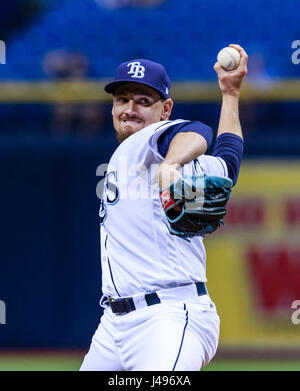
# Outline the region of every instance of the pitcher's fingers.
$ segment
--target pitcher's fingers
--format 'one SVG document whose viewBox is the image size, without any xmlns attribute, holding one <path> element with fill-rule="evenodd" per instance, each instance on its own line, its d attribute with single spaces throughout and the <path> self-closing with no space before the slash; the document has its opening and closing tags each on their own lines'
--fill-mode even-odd
<svg viewBox="0 0 300 391">
<path fill-rule="evenodd" d="M 242 52 L 247 55 L 247 54 L 244 48 L 238 44 L 231 44 L 228 46 L 233 47 L 239 51 L 240 52 Z"/>
<path fill-rule="evenodd" d="M 213 65 L 215 66 L 213 67 L 217 74 L 219 75 L 225 72 L 224 68 L 221 66 L 219 62 L 217 62 Z"/>
<path fill-rule="evenodd" d="M 229 46 L 234 48 L 239 51 L 239 52 L 241 56 L 241 65 L 244 66 L 247 64 L 248 59 L 248 55 L 244 49 L 244 48 L 237 44 L 230 44 Z"/>
</svg>

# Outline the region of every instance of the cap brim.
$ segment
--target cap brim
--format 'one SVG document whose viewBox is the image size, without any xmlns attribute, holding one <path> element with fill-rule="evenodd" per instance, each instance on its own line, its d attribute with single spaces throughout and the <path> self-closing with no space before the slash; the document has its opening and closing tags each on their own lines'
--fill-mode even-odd
<svg viewBox="0 0 300 391">
<path fill-rule="evenodd" d="M 104 90 L 108 93 L 110 93 L 114 95 L 116 91 L 119 86 L 125 83 L 130 83 L 146 85 L 146 86 L 150 87 L 160 94 L 159 95 L 165 99 L 167 99 L 167 98 L 162 92 L 152 85 L 148 83 L 143 83 L 143 82 L 125 79 L 121 80 L 119 80 L 111 82 L 105 85 Z"/>
</svg>

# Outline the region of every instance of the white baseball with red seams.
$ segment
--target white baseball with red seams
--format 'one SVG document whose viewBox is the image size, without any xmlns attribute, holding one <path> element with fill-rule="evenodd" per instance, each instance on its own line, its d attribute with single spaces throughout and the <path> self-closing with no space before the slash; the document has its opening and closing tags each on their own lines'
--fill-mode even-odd
<svg viewBox="0 0 300 391">
<path fill-rule="evenodd" d="M 217 56 L 217 60 L 224 69 L 229 70 L 233 70 L 237 68 L 240 62 L 241 58 L 240 54 L 238 50 L 232 47 L 226 47 L 219 51 L 219 52 Z"/>
</svg>

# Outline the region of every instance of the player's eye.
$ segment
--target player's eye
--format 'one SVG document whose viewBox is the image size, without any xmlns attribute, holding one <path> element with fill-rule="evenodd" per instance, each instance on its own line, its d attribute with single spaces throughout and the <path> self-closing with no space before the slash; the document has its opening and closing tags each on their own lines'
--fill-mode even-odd
<svg viewBox="0 0 300 391">
<path fill-rule="evenodd" d="M 139 98 L 139 103 L 143 105 L 149 105 L 150 103 L 149 99 L 145 98 L 141 98 L 140 100 Z"/>
<path fill-rule="evenodd" d="M 129 100 L 124 97 L 119 96 L 119 97 L 116 98 L 117 102 L 121 103 L 125 103 Z"/>
</svg>

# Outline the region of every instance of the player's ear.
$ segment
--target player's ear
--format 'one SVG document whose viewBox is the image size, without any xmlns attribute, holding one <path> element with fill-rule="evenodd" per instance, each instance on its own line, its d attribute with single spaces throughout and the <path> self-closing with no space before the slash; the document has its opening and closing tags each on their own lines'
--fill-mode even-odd
<svg viewBox="0 0 300 391">
<path fill-rule="evenodd" d="M 171 114 L 172 109 L 174 104 L 172 99 L 170 98 L 169 98 L 164 101 L 163 100 L 163 105 L 162 116 L 161 120 L 168 120 Z"/>
</svg>

